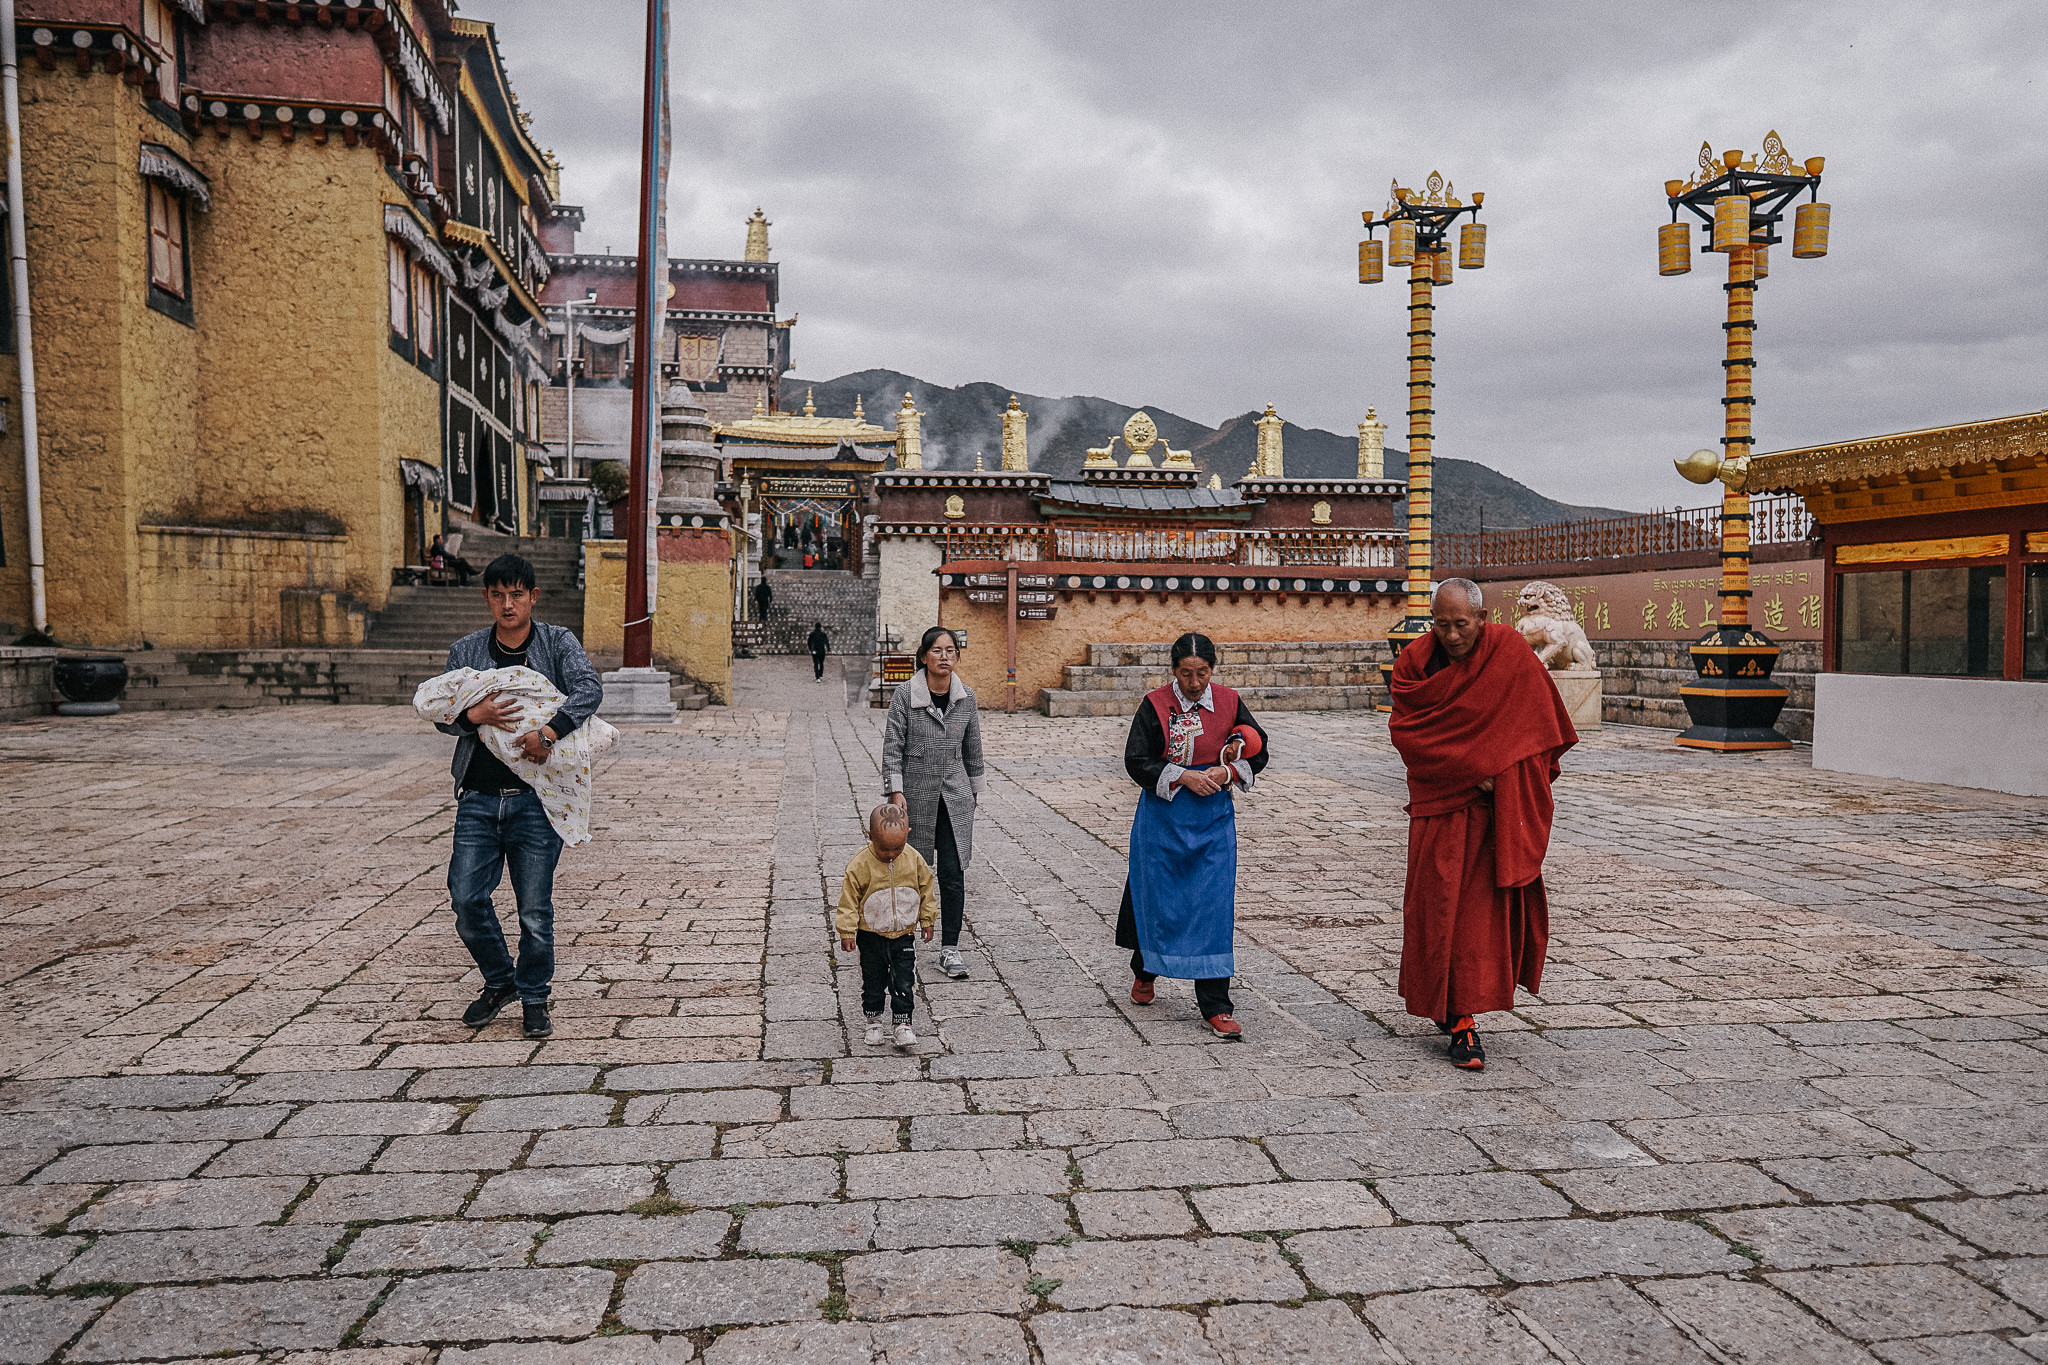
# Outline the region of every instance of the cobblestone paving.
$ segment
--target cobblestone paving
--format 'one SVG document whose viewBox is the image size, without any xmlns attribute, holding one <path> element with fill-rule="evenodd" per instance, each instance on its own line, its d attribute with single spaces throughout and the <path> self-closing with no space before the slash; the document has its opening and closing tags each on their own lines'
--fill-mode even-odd
<svg viewBox="0 0 2048 1365">
<path fill-rule="evenodd" d="M 560 876 L 556 1037 L 530 1043 L 512 1015 L 473 1036 L 457 1019 L 478 985 L 446 911 L 447 744 L 397 708 L 153 715 L 0 727 L 0 983 L 0 1362 L 234 1359 L 388 1365 L 1088 1362 L 2022 1362 L 2048 1358 L 2048 825 L 2037 801 L 1812 773 L 1801 754 L 1730 760 L 1678 753 L 1660 733 L 1610 729 L 1569 758 L 1550 863 L 1554 948 L 1542 998 L 1488 1019 L 1489 1069 L 1460 1074 L 1392 995 L 1405 831 L 1398 763 L 1373 715 L 1274 716 L 1275 764 L 1243 807 L 1238 1008 L 1249 1042 L 1205 1040 L 1185 982 L 1136 1009 L 1110 932 L 1133 796 L 1118 763 L 1123 721 L 986 717 L 991 779 L 970 876 L 970 980 L 950 982 L 920 960 L 919 1043 L 910 1055 L 859 1043 L 858 972 L 829 937 L 826 901 L 878 789 L 879 713 L 843 708 L 854 684 L 812 684 L 804 660 L 742 665 L 742 706 L 631 734 L 601 775 L 593 845 L 565 856 Z"/>
</svg>

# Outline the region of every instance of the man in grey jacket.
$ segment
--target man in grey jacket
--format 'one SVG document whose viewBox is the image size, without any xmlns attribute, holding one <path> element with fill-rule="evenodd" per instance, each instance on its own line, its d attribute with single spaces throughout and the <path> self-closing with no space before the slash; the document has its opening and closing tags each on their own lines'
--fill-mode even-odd
<svg viewBox="0 0 2048 1365">
<path fill-rule="evenodd" d="M 516 996 L 522 1001 L 524 1034 L 531 1039 L 552 1034 L 548 1003 L 554 966 L 552 878 L 563 844 L 548 820 L 538 795 L 477 738 L 481 726 L 514 730 L 515 707 L 510 700 L 491 693 L 441 731 L 459 737 L 451 768 L 458 802 L 448 880 L 457 931 L 483 975 L 483 990 L 462 1016 L 465 1025 L 482 1029 Z M 522 557 L 507 554 L 493 561 L 484 571 L 483 594 L 495 624 L 458 639 L 449 650 L 447 669 L 528 667 L 546 677 L 567 699 L 544 726 L 518 736 L 524 756 L 543 763 L 555 744 L 594 714 L 603 698 L 602 682 L 574 634 L 565 628 L 531 620 L 538 595 L 533 566 Z M 509 864 L 520 924 L 517 966 L 508 950 L 491 898 Z"/>
</svg>

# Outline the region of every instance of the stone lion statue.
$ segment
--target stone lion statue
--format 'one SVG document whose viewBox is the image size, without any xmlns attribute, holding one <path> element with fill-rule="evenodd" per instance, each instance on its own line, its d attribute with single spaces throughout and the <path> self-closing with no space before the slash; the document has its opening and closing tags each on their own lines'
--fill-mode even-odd
<svg viewBox="0 0 2048 1365">
<path fill-rule="evenodd" d="M 1576 621 L 1568 596 L 1554 584 L 1537 580 L 1526 585 L 1517 598 L 1518 628 L 1544 665 L 1551 670 L 1596 670 L 1595 657 L 1586 634 Z"/>
</svg>

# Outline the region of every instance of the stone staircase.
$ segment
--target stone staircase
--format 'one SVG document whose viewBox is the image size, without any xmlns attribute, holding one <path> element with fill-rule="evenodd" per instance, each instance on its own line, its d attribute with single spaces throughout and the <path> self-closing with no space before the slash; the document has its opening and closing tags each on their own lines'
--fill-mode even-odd
<svg viewBox="0 0 2048 1365">
<path fill-rule="evenodd" d="M 845 570 L 768 570 L 765 576 L 774 594 L 760 654 L 808 654 L 807 638 L 814 622 L 822 622 L 834 653 L 865 655 L 873 651 L 877 617 L 878 579 L 864 579 Z"/>
<path fill-rule="evenodd" d="M 430 650 L 331 650 L 148 651 L 127 653 L 130 675 L 122 709 L 134 711 L 235 709 L 300 704 L 410 705 L 418 684 L 445 671 L 446 646 Z"/>
<path fill-rule="evenodd" d="M 1680 730 L 1691 724 L 1680 695 L 1681 686 L 1697 677 L 1685 641 L 1592 641 L 1603 680 L 1603 722 Z M 1802 742 L 1812 742 L 1814 678 L 1821 660 L 1818 641 L 1781 641 L 1781 654 L 1773 677 L 1787 686 L 1790 694 L 1776 728 L 1787 737 Z"/>
<path fill-rule="evenodd" d="M 1386 699 L 1377 664 L 1388 656 L 1385 641 L 1218 642 L 1217 680 L 1239 692 L 1253 712 L 1370 709 Z M 1040 707 L 1048 717 L 1131 715 L 1145 694 L 1169 680 L 1170 643 L 1090 644 L 1087 664 L 1066 666 L 1063 687 L 1043 689 Z"/>
<path fill-rule="evenodd" d="M 460 554 L 479 571 L 470 588 L 418 585 L 394 588 L 385 609 L 378 613 L 365 638 L 364 648 L 372 650 L 442 649 L 458 638 L 491 622 L 481 597 L 481 573 L 491 560 L 505 553 L 518 554 L 533 563 L 540 595 L 534 618 L 566 627 L 582 638 L 584 595 L 581 583 L 581 542 L 568 539 L 519 538 L 466 528 Z"/>
</svg>

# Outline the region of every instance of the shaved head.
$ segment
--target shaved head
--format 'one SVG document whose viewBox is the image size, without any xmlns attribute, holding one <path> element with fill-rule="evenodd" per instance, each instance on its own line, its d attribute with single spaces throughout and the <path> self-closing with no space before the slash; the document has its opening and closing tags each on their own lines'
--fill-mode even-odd
<svg viewBox="0 0 2048 1365">
<path fill-rule="evenodd" d="M 1435 607 L 1447 592 L 1462 594 L 1467 607 L 1475 612 L 1484 607 L 1483 591 L 1478 584 L 1469 579 L 1455 578 L 1441 582 L 1432 593 L 1432 607 Z"/>
</svg>

